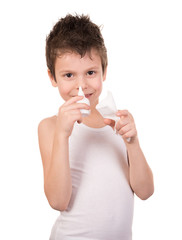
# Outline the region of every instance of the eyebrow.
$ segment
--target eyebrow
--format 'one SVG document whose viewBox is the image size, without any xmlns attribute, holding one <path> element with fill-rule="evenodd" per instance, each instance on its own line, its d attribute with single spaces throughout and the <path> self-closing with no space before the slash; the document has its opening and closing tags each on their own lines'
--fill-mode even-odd
<svg viewBox="0 0 182 240">
<path fill-rule="evenodd" d="M 66 73 L 74 73 L 74 71 L 70 70 L 63 70 L 58 72 L 61 74 Z"/>
<path fill-rule="evenodd" d="M 59 71 L 60 74 L 67 73 L 75 73 L 76 71 L 70 69 L 67 69 Z M 91 70 L 95 70 L 94 69 L 98 70 L 100 68 L 97 66 L 92 66 L 88 68 L 84 71 L 87 72 Z"/>
</svg>

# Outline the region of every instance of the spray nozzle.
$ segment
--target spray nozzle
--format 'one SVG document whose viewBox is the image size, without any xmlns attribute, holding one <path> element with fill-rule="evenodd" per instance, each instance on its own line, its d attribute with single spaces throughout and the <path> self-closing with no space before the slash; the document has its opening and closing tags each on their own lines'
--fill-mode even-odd
<svg viewBox="0 0 182 240">
<path fill-rule="evenodd" d="M 78 96 L 85 96 L 81 86 L 79 87 Z"/>
</svg>

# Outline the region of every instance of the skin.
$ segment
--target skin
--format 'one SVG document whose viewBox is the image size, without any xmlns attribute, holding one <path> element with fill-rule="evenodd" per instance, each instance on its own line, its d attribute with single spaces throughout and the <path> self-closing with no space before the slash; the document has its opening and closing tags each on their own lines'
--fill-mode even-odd
<svg viewBox="0 0 182 240">
<path fill-rule="evenodd" d="M 56 59 L 55 66 L 55 71 L 56 81 L 48 69 L 48 72 L 49 77 L 53 86 L 58 88 L 60 95 L 66 102 L 59 108 L 58 115 L 42 120 L 39 124 L 38 130 L 39 144 L 43 165 L 44 173 L 44 188 L 46 196 L 50 204 L 54 209 L 62 211 L 66 209 L 70 200 L 72 189 L 72 185 L 69 162 L 69 136 L 71 135 L 73 128 L 75 122 L 82 123 L 90 127 L 99 128 L 108 125 L 114 128 L 115 122 L 109 119 L 104 119 L 95 108 L 98 103 L 99 97 L 101 93 L 103 84 L 106 78 L 106 70 L 103 74 L 100 57 L 95 50 L 91 50 L 91 59 L 88 53 L 84 57 L 72 52 L 65 53 Z M 133 116 L 126 110 L 117 110 L 119 111 L 115 114 L 121 118 L 117 123 L 116 128 L 117 132 L 123 137 L 128 151 L 130 184 L 132 189 L 138 197 L 144 200 L 151 196 L 154 190 L 153 178 L 151 170 L 140 147 L 135 124 Z M 88 94 L 93 94 L 89 97 L 90 103 L 90 107 L 86 104 L 76 102 L 83 97 L 77 96 L 79 87 L 81 86 L 85 95 Z M 91 109 L 91 114 L 87 117 L 83 118 L 80 112 L 80 109 Z M 132 139 L 128 144 L 127 140 L 129 137 Z"/>
<path fill-rule="evenodd" d="M 94 94 L 89 98 L 91 114 L 90 113 L 89 117 L 82 118 L 79 110 L 77 113 L 79 115 L 78 122 L 82 122 L 89 126 L 94 125 L 94 127 L 101 127 L 105 125 L 101 116 L 95 108 L 98 103 L 99 97 L 102 91 L 103 82 L 106 78 L 106 70 L 103 75 L 100 56 L 98 55 L 96 51 L 92 50 L 91 55 L 92 53 L 92 60 L 89 55 L 90 54 L 86 54 L 82 59 L 79 54 L 71 53 L 67 53 L 61 56 L 56 60 L 55 67 L 56 83 L 49 70 L 48 72 L 51 82 L 54 87 L 58 87 L 59 92 L 62 98 L 67 101 L 71 98 L 73 98 L 78 95 L 79 86 L 81 86 L 84 94 L 90 93 Z M 77 97 L 74 102 L 78 101 Z M 73 104 L 77 108 L 78 105 Z M 65 105 L 61 107 L 65 108 Z"/>
</svg>

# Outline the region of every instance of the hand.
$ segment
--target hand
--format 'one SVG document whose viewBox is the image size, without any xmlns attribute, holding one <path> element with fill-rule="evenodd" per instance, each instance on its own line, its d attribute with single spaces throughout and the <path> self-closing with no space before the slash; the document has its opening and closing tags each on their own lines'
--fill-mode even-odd
<svg viewBox="0 0 182 240">
<path fill-rule="evenodd" d="M 73 126 L 76 121 L 79 123 L 83 122 L 82 121 L 82 116 L 80 110 L 81 109 L 90 109 L 90 106 L 84 103 L 78 103 L 76 102 L 84 98 L 82 97 L 84 96 L 77 96 L 73 97 L 64 103 L 59 109 L 56 126 L 56 130 L 58 133 L 58 134 L 60 133 L 66 137 L 68 137 L 71 135 L 73 128 Z"/>
<path fill-rule="evenodd" d="M 130 138 L 132 138 L 131 139 L 130 143 L 134 142 L 137 137 L 137 132 L 133 116 L 126 110 L 118 110 L 116 114 L 116 116 L 120 117 L 120 118 L 115 126 L 115 121 L 114 121 L 110 119 L 104 119 L 104 122 L 114 128 L 114 125 L 116 129 L 116 132 L 122 136 L 124 140 L 124 141 L 128 143 L 127 139 Z"/>
</svg>

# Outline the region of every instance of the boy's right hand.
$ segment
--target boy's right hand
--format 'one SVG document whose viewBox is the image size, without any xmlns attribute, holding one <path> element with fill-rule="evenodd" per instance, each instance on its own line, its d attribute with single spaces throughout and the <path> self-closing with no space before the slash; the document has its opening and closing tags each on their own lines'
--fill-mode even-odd
<svg viewBox="0 0 182 240">
<path fill-rule="evenodd" d="M 90 106 L 84 103 L 78 103 L 76 102 L 83 99 L 83 96 L 76 96 L 74 97 L 73 97 L 64 103 L 59 109 L 56 125 L 56 130 L 57 134 L 60 134 L 66 137 L 68 137 L 71 135 L 73 128 L 75 122 L 81 123 L 82 121 L 82 116 L 80 110 L 81 109 L 90 109 Z"/>
</svg>

